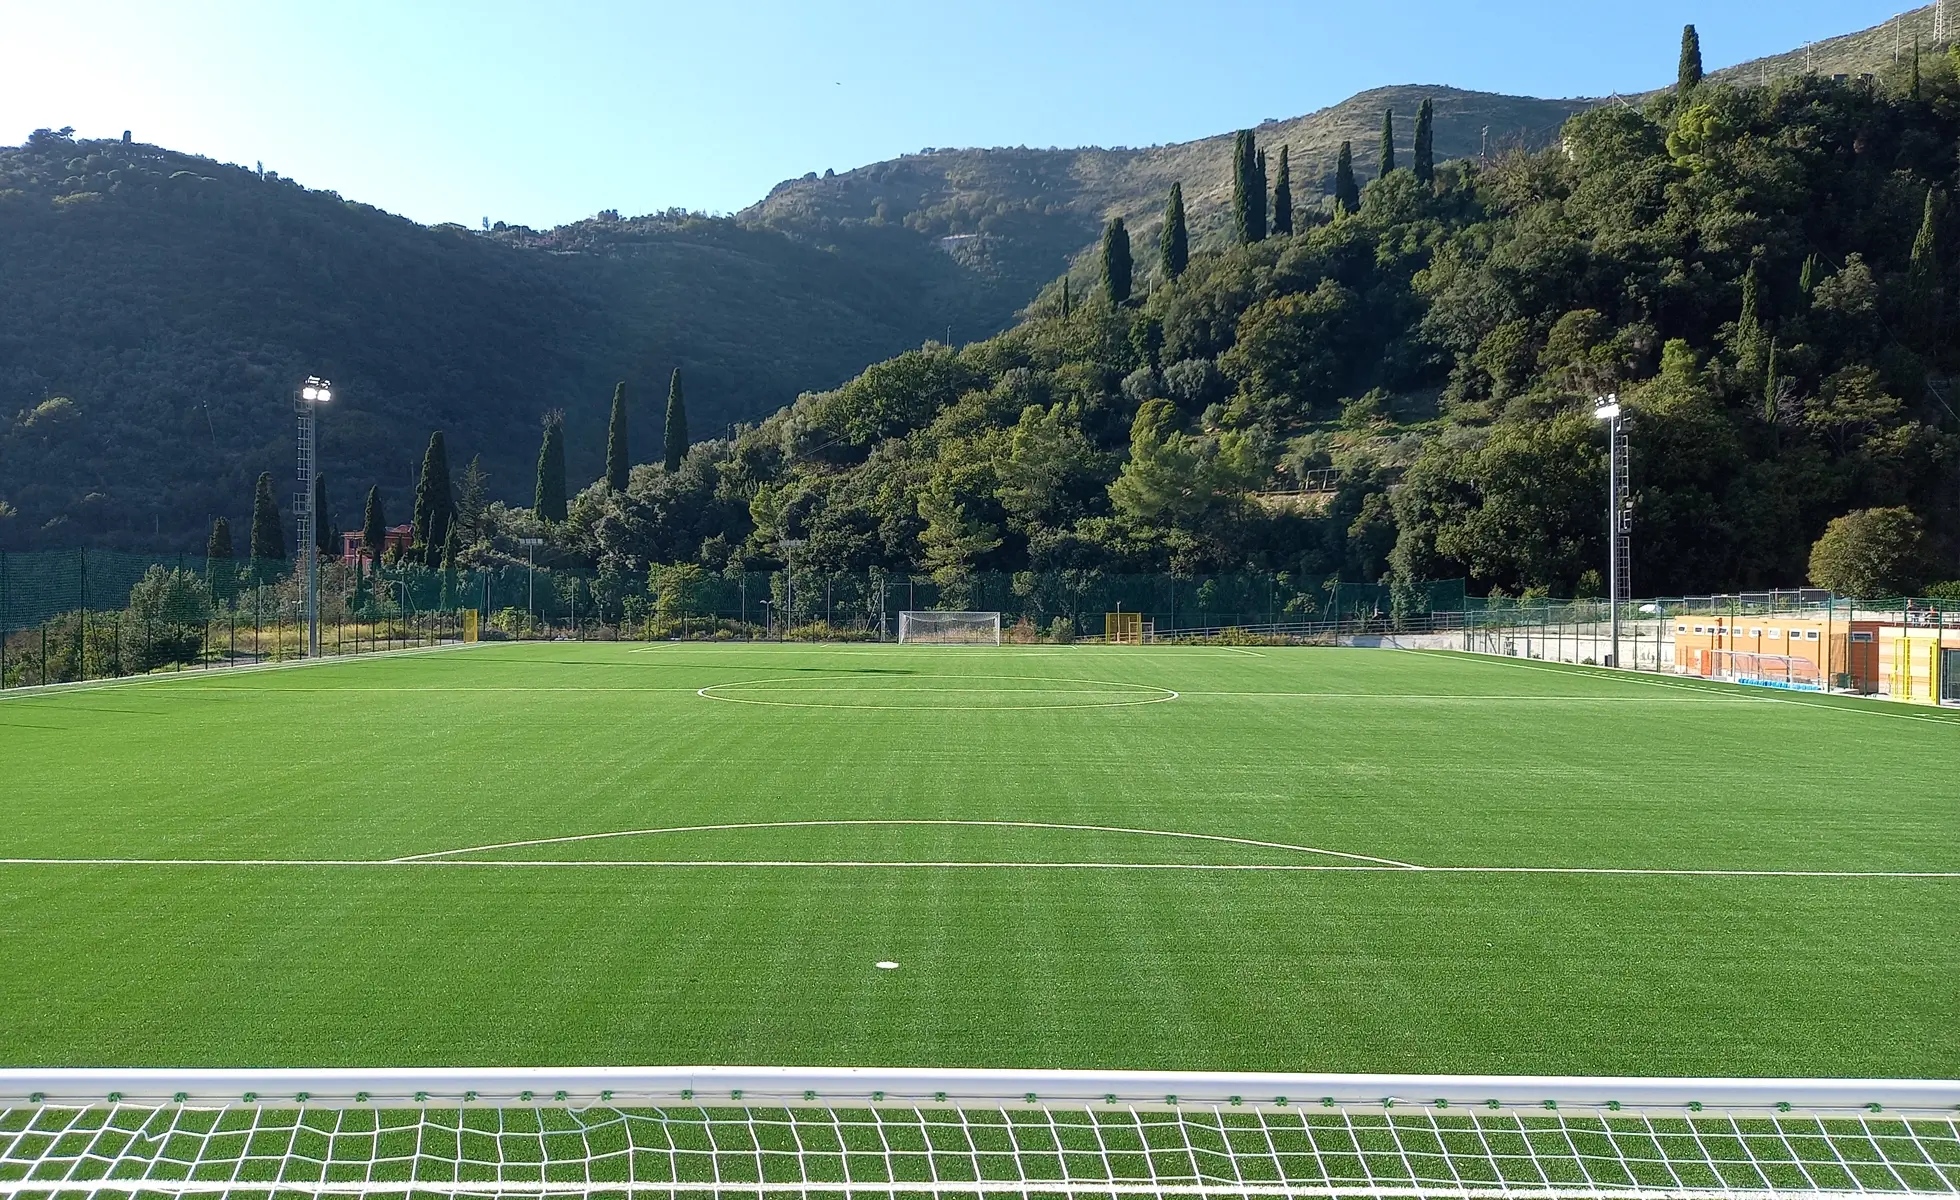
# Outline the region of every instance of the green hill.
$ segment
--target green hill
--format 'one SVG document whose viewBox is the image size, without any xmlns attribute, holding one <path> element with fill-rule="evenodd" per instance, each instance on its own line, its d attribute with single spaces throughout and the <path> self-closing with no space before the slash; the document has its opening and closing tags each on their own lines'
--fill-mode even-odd
<svg viewBox="0 0 1960 1200">
<path fill-rule="evenodd" d="M 351 528 L 367 485 L 381 483 L 390 512 L 405 518 L 415 470 L 430 429 L 443 428 L 459 464 L 481 452 L 496 495 L 529 501 L 541 413 L 564 410 L 574 479 L 598 474 L 613 383 L 629 380 L 640 457 L 655 456 L 669 371 L 686 369 L 695 428 L 706 433 L 754 416 L 968 319 L 978 289 L 950 258 L 916 254 L 897 230 L 853 229 L 821 248 L 766 228 L 675 213 L 621 221 L 608 215 L 547 232 L 428 227 L 282 179 L 141 143 L 79 140 L 45 131 L 21 147 L 0 149 L 0 502 L 0 546 L 200 544 L 211 516 L 243 517 L 257 473 L 272 470 L 283 504 L 293 463 L 290 386 L 310 372 L 336 380 L 340 398 L 322 421 L 323 454 L 340 523 Z"/>
<path fill-rule="evenodd" d="M 996 297 L 1010 306 L 991 315 L 1003 321 L 1093 245 L 1107 219 L 1122 215 L 1140 244 L 1157 236 L 1166 191 L 1182 180 L 1195 246 L 1221 244 L 1231 198 L 1228 165 L 1234 134 L 1226 133 L 1196 141 L 1144 148 L 1026 149 L 939 149 L 824 177 L 809 175 L 780 184 L 743 218 L 809 236 L 830 230 L 899 225 L 995 285 Z M 1365 179 L 1375 174 L 1383 112 L 1396 112 L 1399 150 L 1406 162 L 1417 106 L 1428 97 L 1436 110 L 1435 147 L 1439 158 L 1474 157 L 1516 146 L 1538 149 L 1554 140 L 1563 121 L 1592 103 L 1584 100 L 1547 100 L 1412 85 L 1376 88 L 1304 117 L 1264 122 L 1255 129 L 1262 145 L 1291 147 L 1296 205 L 1319 209 L 1330 195 L 1340 142 L 1352 141 L 1357 170 Z"/>
</svg>

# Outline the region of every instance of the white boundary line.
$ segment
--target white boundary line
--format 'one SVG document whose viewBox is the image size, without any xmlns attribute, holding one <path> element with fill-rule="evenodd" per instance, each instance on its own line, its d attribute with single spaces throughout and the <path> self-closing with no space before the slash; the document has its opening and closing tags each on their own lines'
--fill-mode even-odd
<svg viewBox="0 0 1960 1200">
<path fill-rule="evenodd" d="M 998 820 L 920 819 L 848 819 L 734 823 L 641 829 L 499 843 L 399 857 L 388 861 L 396 864 L 447 859 L 460 855 L 530 847 L 664 834 L 825 827 L 838 828 L 875 827 L 1005 828 L 1126 834 L 1224 843 L 1345 859 L 1402 870 L 1421 869 L 1414 864 L 1380 857 L 1306 846 L 1221 835 L 1084 824 Z"/>
<path fill-rule="evenodd" d="M 180 671 L 27 686 L 0 691 L 0 702 L 110 689 L 144 684 L 172 682 L 194 687 L 197 680 L 217 680 L 239 675 L 415 656 L 455 651 L 496 644 L 455 642 L 357 654 L 329 655 L 285 661 L 242 664 L 211 668 L 190 668 Z"/>
<path fill-rule="evenodd" d="M 1810 709 L 1868 715 L 1883 718 L 1919 721 L 1952 726 L 1960 725 L 1960 717 L 1938 716 L 1865 707 L 1861 700 L 1874 704 L 1898 704 L 1902 702 L 1851 697 L 1833 697 L 1853 703 L 1824 703 L 1764 688 L 1762 695 L 1733 693 L 1729 689 L 1747 686 L 1716 681 L 1699 683 L 1647 677 L 1638 672 L 1586 667 L 1582 664 L 1541 665 L 1507 656 L 1455 650 L 1416 649 L 1402 652 L 1540 671 L 1572 677 L 1633 683 L 1707 695 L 1727 696 L 1764 703 L 1793 705 Z"/>
<path fill-rule="evenodd" d="M 1670 877 L 1910 880 L 1960 880 L 1960 871 L 1855 871 L 1691 868 L 1481 866 L 1398 866 L 1367 864 L 1248 864 L 1061 861 L 744 860 L 738 859 L 608 860 L 442 859 L 386 860 L 63 858 L 0 858 L 0 867 L 53 867 L 398 868 L 520 868 L 757 869 L 1028 870 L 1182 871 L 1212 873 L 1369 873 L 1441 875 L 1569 875 Z"/>
<path fill-rule="evenodd" d="M 1160 693 L 1131 699 L 1114 699 L 1106 702 L 1026 705 L 997 705 L 980 708 L 970 705 L 834 703 L 817 703 L 748 698 L 716 694 L 723 690 L 775 683 L 805 683 L 803 677 L 775 677 L 711 684 L 695 691 L 701 698 L 730 703 L 777 707 L 792 707 L 854 711 L 937 711 L 998 712 L 1135 707 L 1178 700 L 1181 694 L 1174 690 L 1150 684 L 1064 678 L 1049 678 L 1012 675 L 928 675 L 907 677 L 914 679 L 945 679 L 1014 680 L 1056 684 L 1086 684 L 1113 690 L 1104 694 L 1121 695 L 1120 689 Z M 857 692 L 885 696 L 924 691 L 956 692 L 965 694 L 1000 693 L 1058 694 L 1055 689 L 1024 688 L 923 689 L 911 688 L 826 688 L 813 686 L 799 689 L 784 689 L 791 692 L 818 691 Z"/>
</svg>

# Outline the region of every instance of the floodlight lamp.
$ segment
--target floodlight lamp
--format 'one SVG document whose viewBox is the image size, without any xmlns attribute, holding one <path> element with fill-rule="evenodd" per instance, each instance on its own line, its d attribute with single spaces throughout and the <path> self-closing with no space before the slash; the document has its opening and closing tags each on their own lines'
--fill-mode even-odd
<svg viewBox="0 0 1960 1200">
<path fill-rule="evenodd" d="M 318 402 L 325 403 L 330 402 L 332 394 L 330 389 L 326 387 L 320 387 L 317 392 L 317 398 Z"/>
<path fill-rule="evenodd" d="M 1609 394 L 1596 398 L 1594 414 L 1597 419 L 1610 420 L 1620 416 L 1621 411 L 1617 394 Z"/>
<path fill-rule="evenodd" d="M 302 400 L 312 401 L 318 399 L 318 390 L 314 387 L 309 385 L 302 388 L 301 393 Z"/>
</svg>

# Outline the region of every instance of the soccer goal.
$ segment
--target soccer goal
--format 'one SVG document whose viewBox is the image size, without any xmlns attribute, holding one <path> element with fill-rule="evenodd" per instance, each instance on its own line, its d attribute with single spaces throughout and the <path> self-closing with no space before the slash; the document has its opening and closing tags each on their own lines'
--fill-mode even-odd
<svg viewBox="0 0 1960 1200">
<path fill-rule="evenodd" d="M 708 1067 L 704 1068 L 297 1070 L 0 1070 L 0 1196 L 398 1195 L 466 1196 L 653 1195 L 960 1197 L 1421 1197 L 1607 1200 L 1960 1195 L 1960 1082 L 1678 1079 Z"/>
<path fill-rule="evenodd" d="M 919 611 L 907 610 L 899 614 L 898 641 L 907 644 L 1000 644 L 1000 614 L 996 612 Z"/>
</svg>

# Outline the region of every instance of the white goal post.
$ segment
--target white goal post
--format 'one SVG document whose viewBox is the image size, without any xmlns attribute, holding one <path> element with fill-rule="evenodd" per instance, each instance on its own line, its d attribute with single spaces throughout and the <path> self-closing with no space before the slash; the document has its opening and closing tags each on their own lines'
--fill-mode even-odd
<svg viewBox="0 0 1960 1200">
<path fill-rule="evenodd" d="M 1000 613 L 970 611 L 906 610 L 899 613 L 898 641 L 903 644 L 973 644 L 1000 645 Z"/>
<path fill-rule="evenodd" d="M 208 1070 L 0 1069 L 0 1197 L 257 1195 L 528 1196 L 589 1195 L 745 1196 L 1424 1197 L 1607 1200 L 1960 1195 L 1960 1081 L 1631 1078 L 707 1067 L 703 1068 Z"/>
</svg>

